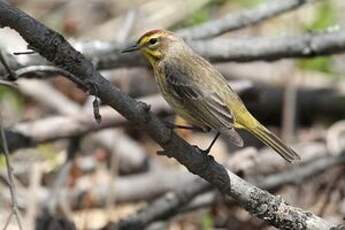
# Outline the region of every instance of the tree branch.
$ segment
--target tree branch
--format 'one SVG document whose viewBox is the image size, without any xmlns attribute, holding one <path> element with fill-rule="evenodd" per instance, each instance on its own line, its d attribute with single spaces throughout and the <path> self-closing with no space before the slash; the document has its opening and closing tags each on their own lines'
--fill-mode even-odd
<svg viewBox="0 0 345 230">
<path fill-rule="evenodd" d="M 127 219 L 122 220 L 117 224 L 115 224 L 108 228 L 119 230 L 124 229 L 128 230 L 133 229 L 144 229 L 146 226 L 155 221 L 168 218 L 177 214 L 180 208 L 187 204 L 197 195 L 205 192 L 212 188 L 209 184 L 199 178 L 193 181 L 189 181 L 182 186 L 177 189 L 173 192 L 168 192 L 168 193 L 152 202 L 149 206 L 142 210 L 141 210 L 135 215 Z"/>
<path fill-rule="evenodd" d="M 295 9 L 303 5 L 309 1 L 306 0 L 270 0 L 261 5 L 256 8 L 242 11 L 238 13 L 234 13 L 232 12 L 218 19 L 211 21 L 206 22 L 206 23 L 189 28 L 183 29 L 177 31 L 179 35 L 188 40 L 206 39 L 218 36 L 227 32 L 243 28 L 252 25 L 256 24 L 273 17 Z"/>
<path fill-rule="evenodd" d="M 163 219 L 170 218 L 178 213 L 181 209 L 188 208 L 185 204 L 190 204 L 196 196 L 201 194 L 211 188 L 203 181 L 195 180 L 186 182 L 191 186 L 175 186 L 178 188 L 173 191 L 171 191 L 160 197 L 144 208 L 140 210 L 135 214 L 121 221 L 117 224 L 112 225 L 109 229 L 142 229 L 151 223 Z M 342 153 L 336 156 L 329 156 L 328 153 L 324 153 L 323 156 L 315 160 L 311 160 L 295 167 L 292 167 L 287 170 L 263 177 L 262 175 L 252 178 L 248 178 L 259 187 L 266 190 L 275 189 L 288 184 L 301 184 L 308 178 L 317 176 L 326 170 L 331 169 L 345 162 L 345 152 Z M 261 157 L 259 153 L 257 157 Z M 210 199 L 212 203 L 214 199 Z M 240 163 L 245 164 L 245 161 Z"/>
<path fill-rule="evenodd" d="M 82 81 L 86 83 L 94 85 L 97 89 L 97 95 L 104 103 L 109 105 L 115 109 L 126 118 L 146 131 L 169 155 L 169 157 L 173 157 L 187 168 L 191 172 L 200 176 L 217 188 L 225 195 L 231 196 L 238 201 L 241 206 L 247 210 L 253 215 L 258 217 L 274 226 L 284 229 L 328 229 L 332 227 L 331 224 L 309 212 L 290 206 L 280 198 L 273 196 L 273 195 L 254 186 L 235 175 L 211 158 L 207 157 L 174 133 L 173 131 L 169 129 L 156 117 L 149 112 L 150 108 L 147 104 L 136 101 L 123 93 L 113 86 L 96 71 L 92 63 L 78 52 L 59 34 L 49 29 L 25 13 L 0 1 L 0 25 L 3 27 L 8 26 L 19 32 L 32 48 L 57 66 L 62 68 L 72 73 Z"/>
<path fill-rule="evenodd" d="M 232 61 L 236 62 L 265 61 L 274 61 L 286 58 L 303 58 L 337 54 L 341 53 L 345 51 L 345 30 L 333 32 L 310 33 L 299 35 L 274 38 L 266 38 L 216 39 L 201 41 L 186 41 L 196 52 L 213 62 L 227 62 Z M 76 48 L 81 52 L 95 64 L 98 70 L 104 70 L 122 67 L 128 67 L 145 66 L 147 64 L 139 54 L 127 55 L 120 55 L 120 51 L 123 47 L 118 44 L 105 42 L 95 41 L 84 43 L 75 43 Z M 30 55 L 24 64 L 12 56 L 9 66 L 15 70 L 24 66 L 39 65 L 48 65 L 47 61 L 36 55 Z M 0 76 L 6 74 L 6 70 L 0 66 Z"/>
<path fill-rule="evenodd" d="M 341 30 L 337 32 L 332 32 L 312 33 L 295 36 L 291 36 L 276 38 L 252 38 L 237 40 L 239 39 L 215 39 L 207 41 L 194 41 L 190 44 L 197 52 L 215 62 L 235 61 L 239 62 L 243 62 L 259 60 L 273 61 L 285 58 L 311 57 L 335 54 L 344 52 L 345 48 L 345 30 Z"/>
<path fill-rule="evenodd" d="M 345 51 L 345 30 L 333 32 L 307 33 L 306 34 L 291 36 L 284 36 L 276 38 L 244 38 L 238 39 L 234 38 L 228 39 L 223 39 L 219 38 L 208 40 L 198 41 L 200 40 L 187 41 L 188 44 L 198 53 L 212 62 L 226 62 L 233 61 L 237 62 L 262 61 L 274 61 L 286 58 L 299 58 L 314 57 L 341 53 Z M 79 50 L 92 60 L 97 60 L 95 63 L 98 69 L 111 69 L 121 67 L 126 67 L 143 66 L 147 64 L 143 59 L 140 54 L 126 55 L 120 55 L 120 50 L 124 47 L 104 42 L 90 42 L 88 43 L 79 43 L 77 46 Z"/>
</svg>

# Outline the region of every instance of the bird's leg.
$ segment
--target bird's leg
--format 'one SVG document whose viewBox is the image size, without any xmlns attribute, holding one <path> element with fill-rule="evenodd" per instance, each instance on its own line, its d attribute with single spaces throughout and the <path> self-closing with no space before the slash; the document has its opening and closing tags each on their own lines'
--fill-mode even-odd
<svg viewBox="0 0 345 230">
<path fill-rule="evenodd" d="M 220 136 L 220 132 L 217 132 L 216 136 L 214 138 L 206 150 L 203 150 L 198 147 L 197 148 L 203 153 L 207 155 L 208 155 L 208 154 L 211 150 L 213 146 L 219 137 Z"/>
<path fill-rule="evenodd" d="M 211 130 L 209 129 L 205 129 L 198 127 L 194 126 L 190 126 L 178 125 L 168 122 L 164 122 L 168 128 L 175 129 L 184 129 L 197 131 L 202 132 L 208 132 Z"/>
</svg>

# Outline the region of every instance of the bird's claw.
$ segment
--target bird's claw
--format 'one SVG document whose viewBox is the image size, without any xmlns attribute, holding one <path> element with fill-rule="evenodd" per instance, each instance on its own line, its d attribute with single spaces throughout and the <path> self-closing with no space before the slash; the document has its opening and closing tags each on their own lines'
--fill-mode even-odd
<svg viewBox="0 0 345 230">
<path fill-rule="evenodd" d="M 172 156 L 170 153 L 164 150 L 158 150 L 157 153 L 157 155 L 163 156 L 163 155 L 168 157 L 169 158 L 173 157 Z"/>
<path fill-rule="evenodd" d="M 176 125 L 172 123 L 167 121 L 163 121 L 163 122 L 167 128 L 172 129 L 173 129 L 177 126 Z"/>
<path fill-rule="evenodd" d="M 214 157 L 208 153 L 210 152 L 209 149 L 204 150 L 197 146 L 198 145 L 194 145 L 192 146 L 198 150 L 196 151 L 198 151 L 210 160 L 214 160 Z"/>
</svg>

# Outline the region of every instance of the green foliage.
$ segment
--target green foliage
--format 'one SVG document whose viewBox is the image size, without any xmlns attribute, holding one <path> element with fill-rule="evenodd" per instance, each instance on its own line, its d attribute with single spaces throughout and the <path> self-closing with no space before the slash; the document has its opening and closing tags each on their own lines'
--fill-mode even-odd
<svg viewBox="0 0 345 230">
<path fill-rule="evenodd" d="M 316 57 L 318 58 L 307 59 L 303 59 L 298 62 L 298 64 L 301 69 L 312 70 L 318 71 L 326 73 L 332 73 L 332 58 L 330 57 Z"/>
<path fill-rule="evenodd" d="M 316 13 L 316 15 L 313 21 L 308 25 L 306 25 L 306 30 L 309 31 L 322 31 L 326 29 L 331 26 L 335 25 L 337 21 L 337 17 L 336 13 L 337 11 L 331 1 L 322 1 L 320 3 Z"/>
<path fill-rule="evenodd" d="M 264 2 L 264 0 L 233 0 L 233 2 L 235 2 L 241 6 L 246 7 L 251 7 L 255 6 Z"/>
<path fill-rule="evenodd" d="M 5 157 L 1 152 L 0 157 L 0 170 L 6 169 L 5 168 L 6 166 Z"/>
<path fill-rule="evenodd" d="M 189 17 L 185 20 L 174 27 L 171 29 L 177 29 L 185 27 L 189 27 L 204 23 L 208 21 L 211 17 L 213 12 L 217 11 L 218 8 L 223 6 L 224 4 L 229 2 L 242 7 L 247 7 L 249 8 L 264 2 L 264 0 L 214 0 L 209 2 L 206 6 L 196 11 Z"/>
<path fill-rule="evenodd" d="M 205 22 L 209 20 L 209 9 L 207 6 L 206 8 L 202 8 L 195 12 L 183 22 L 178 26 L 184 27 L 188 27 L 200 24 Z"/>
<path fill-rule="evenodd" d="M 5 101 L 11 105 L 16 109 L 18 113 L 21 113 L 24 106 L 24 98 L 18 93 L 6 86 L 4 86 L 0 85 L 0 102 L 3 101 Z"/>
<path fill-rule="evenodd" d="M 337 16 L 335 12 L 337 11 L 331 1 L 322 1 L 318 6 L 316 14 L 314 20 L 309 24 L 304 26 L 306 31 L 323 31 L 330 27 L 335 25 L 337 21 Z M 332 73 L 332 57 L 316 57 L 318 58 L 300 60 L 298 64 L 299 64 L 300 68 L 328 73 Z"/>
<path fill-rule="evenodd" d="M 203 217 L 201 221 L 201 224 L 202 230 L 209 230 L 213 229 L 214 221 L 212 216 L 208 213 L 206 213 Z"/>
</svg>

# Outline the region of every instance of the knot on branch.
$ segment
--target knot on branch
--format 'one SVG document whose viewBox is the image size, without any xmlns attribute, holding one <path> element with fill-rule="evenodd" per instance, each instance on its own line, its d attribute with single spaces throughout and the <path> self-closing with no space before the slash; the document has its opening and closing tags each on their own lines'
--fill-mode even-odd
<svg viewBox="0 0 345 230">
<path fill-rule="evenodd" d="M 139 110 L 142 117 L 141 118 L 143 122 L 143 123 L 147 123 L 151 120 L 151 116 L 150 113 L 151 107 L 150 105 L 145 103 L 141 101 L 138 101 L 137 105 L 136 105 L 138 110 Z"/>
<path fill-rule="evenodd" d="M 60 54 L 59 49 L 61 49 L 61 47 L 66 41 L 63 37 L 63 36 L 56 32 L 55 32 L 48 29 L 46 30 L 45 30 L 43 35 L 40 39 L 34 40 L 29 43 L 31 49 L 32 49 L 38 52 L 43 55 L 46 59 L 58 65 L 62 65 L 60 64 L 63 63 L 64 59 Z"/>
<path fill-rule="evenodd" d="M 313 38 L 315 34 L 316 33 L 310 32 L 309 31 L 308 37 L 307 35 L 303 43 L 302 55 L 303 54 L 305 56 L 314 56 L 318 54 L 317 50 L 318 50 L 315 44 L 314 45 L 314 40 Z"/>
<path fill-rule="evenodd" d="M 231 191 L 231 187 L 230 178 L 228 174 L 226 169 L 222 165 L 215 161 L 214 157 L 211 155 L 202 154 L 202 156 L 199 161 L 195 160 L 192 165 L 192 167 L 188 168 L 191 172 L 195 174 L 200 176 L 211 183 L 217 185 L 217 188 L 221 191 L 225 193 L 227 193 Z"/>
<path fill-rule="evenodd" d="M 39 53 L 49 61 L 53 63 L 57 66 L 65 69 L 72 72 L 75 68 L 79 68 L 79 63 L 80 65 L 83 59 L 81 53 L 72 48 L 72 47 L 60 33 L 51 30 L 45 27 L 42 31 L 42 35 L 38 40 L 33 39 L 28 41 L 29 45 L 27 47 Z"/>
</svg>

